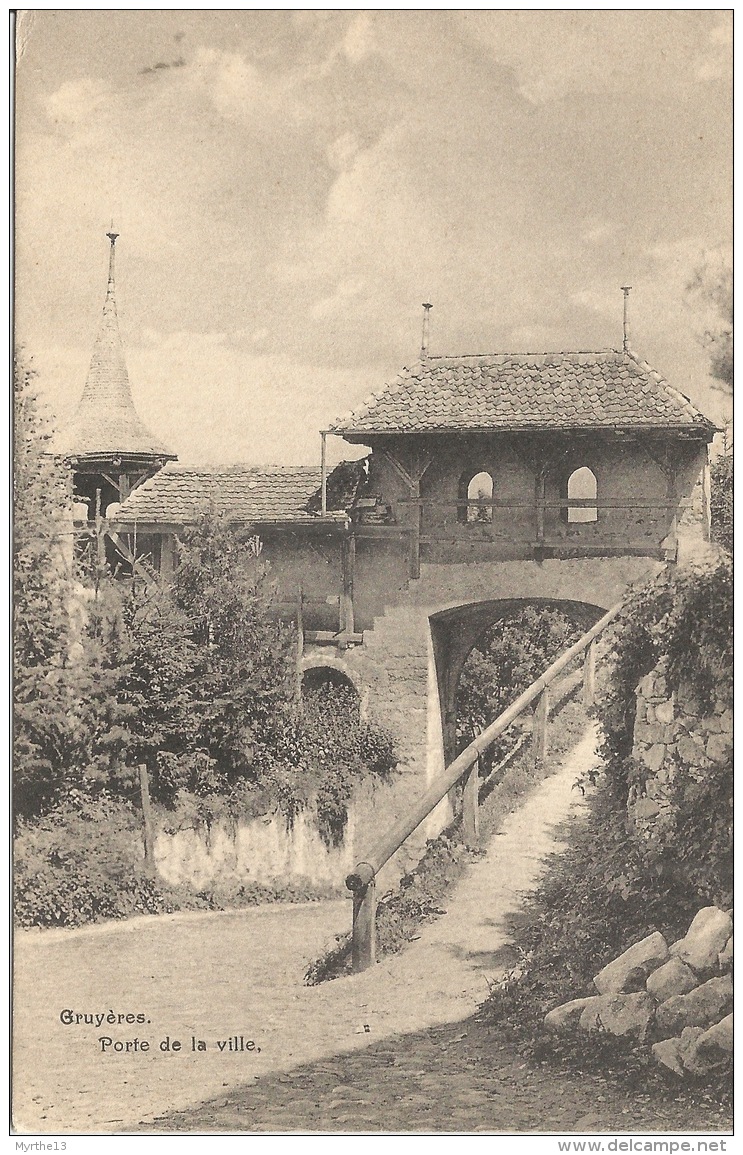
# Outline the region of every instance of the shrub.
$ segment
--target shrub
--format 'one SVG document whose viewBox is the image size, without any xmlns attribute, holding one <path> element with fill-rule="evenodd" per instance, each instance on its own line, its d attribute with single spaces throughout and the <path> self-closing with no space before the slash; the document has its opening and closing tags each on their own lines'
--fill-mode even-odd
<svg viewBox="0 0 743 1155">
<path fill-rule="evenodd" d="M 713 539 L 729 552 L 733 550 L 733 454 L 730 452 L 717 458 L 711 466 L 711 526 Z"/>
<path fill-rule="evenodd" d="M 37 822 L 20 822 L 14 841 L 14 894 L 16 919 L 21 926 L 78 926 L 104 918 L 121 918 L 136 914 L 173 909 L 153 878 L 146 873 L 144 867 L 141 819 L 132 806 L 103 796 L 94 801 L 73 795 Z"/>
</svg>

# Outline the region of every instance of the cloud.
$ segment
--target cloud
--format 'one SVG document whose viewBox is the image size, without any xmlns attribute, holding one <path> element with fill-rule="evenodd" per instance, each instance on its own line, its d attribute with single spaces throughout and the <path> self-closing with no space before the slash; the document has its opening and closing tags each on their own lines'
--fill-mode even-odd
<svg viewBox="0 0 743 1155">
<path fill-rule="evenodd" d="M 347 30 L 342 43 L 342 48 L 347 58 L 354 63 L 358 63 L 373 53 L 377 47 L 375 39 L 371 14 L 367 12 L 361 12 L 353 20 Z"/>
<path fill-rule="evenodd" d="M 334 140 L 326 149 L 326 155 L 331 168 L 337 171 L 344 171 L 351 166 L 359 151 L 359 142 L 352 132 L 346 132 Z"/>
<path fill-rule="evenodd" d="M 89 120 L 104 104 L 109 94 L 108 86 L 101 80 L 87 77 L 77 80 L 64 82 L 59 89 L 49 95 L 44 102 L 44 107 L 48 117 L 54 122 L 72 126 L 78 126 Z"/>
<path fill-rule="evenodd" d="M 317 301 L 311 308 L 310 314 L 314 320 L 319 320 L 335 313 L 344 307 L 348 301 L 362 293 L 365 283 L 362 278 L 349 278 L 340 283 L 334 293 Z"/>
<path fill-rule="evenodd" d="M 732 63 L 733 34 L 731 15 L 726 15 L 709 33 L 708 42 L 705 52 L 698 58 L 694 71 L 697 78 L 703 82 L 718 80 L 729 75 Z"/>
<path fill-rule="evenodd" d="M 675 90 L 690 86 L 695 79 L 710 79 L 730 63 L 730 49 L 726 37 L 730 22 L 726 19 L 709 32 L 713 12 L 633 11 L 612 10 L 576 11 L 464 12 L 455 17 L 468 36 L 498 62 L 513 70 L 517 92 L 528 102 L 537 107 L 577 94 L 626 93 L 629 75 L 637 91 L 649 86 Z M 699 39 L 710 40 L 708 54 L 699 59 Z"/>
</svg>

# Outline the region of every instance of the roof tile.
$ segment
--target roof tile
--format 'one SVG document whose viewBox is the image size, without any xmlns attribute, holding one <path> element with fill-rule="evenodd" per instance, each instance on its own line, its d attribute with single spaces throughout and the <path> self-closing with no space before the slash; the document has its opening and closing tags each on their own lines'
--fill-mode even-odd
<svg viewBox="0 0 743 1155">
<path fill-rule="evenodd" d="M 594 353 L 500 354 L 428 358 L 412 369 L 407 368 L 383 390 L 371 395 L 355 412 L 339 419 L 329 427 L 332 432 L 355 435 L 405 431 L 517 429 L 623 428 L 698 429 L 703 435 L 714 431 L 714 425 L 695 406 L 646 363 L 631 352 L 610 350 Z"/>
</svg>

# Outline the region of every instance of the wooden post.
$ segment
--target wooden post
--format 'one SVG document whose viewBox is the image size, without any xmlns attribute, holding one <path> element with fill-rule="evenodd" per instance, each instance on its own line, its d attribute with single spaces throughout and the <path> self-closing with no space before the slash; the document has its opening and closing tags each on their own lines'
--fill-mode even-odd
<svg viewBox="0 0 743 1155">
<path fill-rule="evenodd" d="M 470 849 L 477 849 L 479 845 L 479 809 L 478 805 L 479 785 L 479 759 L 477 759 L 465 776 L 463 802 L 463 834 L 465 845 Z"/>
<path fill-rule="evenodd" d="M 418 579 L 420 575 L 420 541 L 422 512 L 419 501 L 420 493 L 420 482 L 415 482 L 410 486 L 411 503 L 409 507 L 411 520 L 410 525 L 409 552 L 409 575 L 411 579 Z"/>
<path fill-rule="evenodd" d="M 138 768 L 144 829 L 144 848 L 145 868 L 150 873 L 154 873 L 155 868 L 154 859 L 154 834 L 147 768 L 145 764 L 140 764 Z"/>
<path fill-rule="evenodd" d="M 595 701 L 596 642 L 592 641 L 588 647 L 585 654 L 583 673 L 583 703 L 584 707 L 588 708 L 594 705 Z"/>
<path fill-rule="evenodd" d="M 549 688 L 545 687 L 539 696 L 534 713 L 532 744 L 532 759 L 534 767 L 544 762 L 547 754 L 547 725 L 550 707 L 549 698 Z"/>
<path fill-rule="evenodd" d="M 709 447 L 707 447 L 706 458 L 702 473 L 703 523 L 702 521 L 703 535 L 703 540 L 710 543 L 711 537 L 711 481 L 709 451 Z"/>
<path fill-rule="evenodd" d="M 536 518 L 536 535 L 537 541 L 543 541 L 545 537 L 545 504 L 546 482 L 546 466 L 542 466 L 536 478 L 535 484 Z"/>
<path fill-rule="evenodd" d="M 321 436 L 321 514 L 324 516 L 327 512 L 327 467 L 326 444 L 326 433 L 322 431 Z"/>
<path fill-rule="evenodd" d="M 342 581 L 342 589 L 340 599 L 340 632 L 347 634 L 353 634 L 355 629 L 354 620 L 353 590 L 355 561 L 355 537 L 352 535 L 343 539 L 341 545 Z"/>
<path fill-rule="evenodd" d="M 296 656 L 296 689 L 297 701 L 301 706 L 302 698 L 302 661 L 304 650 L 303 600 L 303 589 L 301 583 L 298 588 L 297 605 L 297 633 Z"/>
<path fill-rule="evenodd" d="M 374 878 L 361 890 L 353 894 L 352 965 L 354 972 L 360 972 L 372 966 L 376 960 L 376 891 Z"/>
</svg>

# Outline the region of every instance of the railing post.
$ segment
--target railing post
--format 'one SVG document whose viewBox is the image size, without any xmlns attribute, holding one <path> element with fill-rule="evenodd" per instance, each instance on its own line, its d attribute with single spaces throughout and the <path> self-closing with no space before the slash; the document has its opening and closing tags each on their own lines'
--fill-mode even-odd
<svg viewBox="0 0 743 1155">
<path fill-rule="evenodd" d="M 588 708 L 594 705 L 595 701 L 596 643 L 595 639 L 587 648 L 584 660 L 583 677 L 583 703 L 584 707 Z"/>
<path fill-rule="evenodd" d="M 468 849 L 477 849 L 479 844 L 479 759 L 478 757 L 465 775 L 463 802 L 463 835 L 465 844 Z"/>
<path fill-rule="evenodd" d="M 354 892 L 353 901 L 352 960 L 353 972 L 360 972 L 372 966 L 376 960 L 376 892 L 374 877 L 363 889 Z"/>
<path fill-rule="evenodd" d="M 545 687 L 539 695 L 534 713 L 532 744 L 532 761 L 534 766 L 544 762 L 547 754 L 547 727 L 550 705 L 549 697 L 550 695 L 549 688 Z"/>
</svg>

